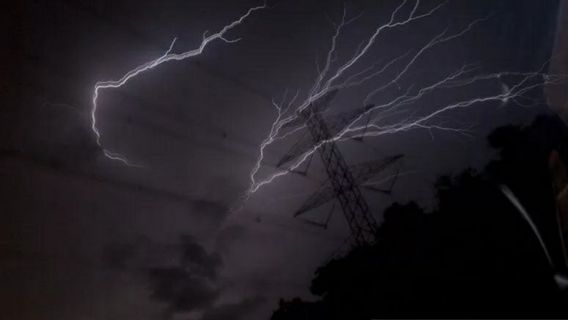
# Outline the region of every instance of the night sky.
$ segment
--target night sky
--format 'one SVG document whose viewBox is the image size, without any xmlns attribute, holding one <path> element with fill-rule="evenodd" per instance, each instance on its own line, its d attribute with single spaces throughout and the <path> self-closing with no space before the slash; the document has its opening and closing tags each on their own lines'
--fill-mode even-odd
<svg viewBox="0 0 568 320">
<path fill-rule="evenodd" d="M 345 5 L 348 17 L 361 16 L 349 26 L 340 41 L 337 60 L 345 59 L 378 25 L 384 23 L 400 1 L 277 1 L 257 12 L 228 34 L 229 38 L 242 38 L 238 43 L 212 42 L 199 57 L 163 64 L 119 88 L 102 94 L 97 118 L 104 146 L 144 166 L 132 168 L 105 158 L 91 130 L 90 115 L 93 86 L 97 81 L 116 79 L 134 67 L 162 55 L 176 36 L 174 51 L 181 52 L 199 46 L 204 30 L 215 32 L 261 2 L 224 0 L 118 1 L 25 1 L 7 6 L 1 24 L 8 34 L 3 42 L 0 90 L 3 97 L 0 128 L 0 217 L 0 319 L 268 319 L 281 297 L 311 297 L 307 287 L 315 269 L 343 245 L 350 232 L 339 210 L 334 213 L 327 231 L 293 218 L 293 213 L 326 177 L 319 157 L 315 157 L 307 176 L 289 174 L 252 195 L 240 211 L 231 211 L 249 186 L 249 174 L 257 158 L 259 146 L 277 115 L 271 99 L 280 99 L 285 91 L 308 90 L 317 74 L 316 59 L 321 62 L 330 45 L 334 21 L 339 21 Z M 386 61 L 422 45 L 443 29 L 462 29 L 475 19 L 489 17 L 463 36 L 424 54 L 404 79 L 404 86 L 428 81 L 471 62 L 485 73 L 504 71 L 537 71 L 550 57 L 555 35 L 558 0 L 488 0 L 480 1 L 450 1 L 433 16 L 386 34 L 378 41 L 362 65 Z M 349 164 L 400 153 L 405 154 L 403 172 L 390 196 L 369 195 L 369 202 L 378 222 L 383 209 L 394 201 L 414 200 L 427 207 L 435 206 L 432 185 L 438 175 L 455 173 L 467 167 L 480 168 L 496 155 L 486 143 L 486 135 L 499 125 L 528 123 L 538 114 L 550 112 L 545 105 L 525 107 L 512 103 L 487 103 L 447 114 L 449 124 L 470 128 L 470 134 L 417 130 L 339 144 Z M 446 99 L 488 94 L 494 87 L 473 86 L 466 91 L 450 91 L 424 99 L 418 106 L 427 109 Z M 340 93 L 328 112 L 335 113 L 361 106 L 365 93 L 357 89 Z M 298 136 L 269 148 L 261 172 L 266 176 Z M 419 10 L 429 10 L 441 1 L 422 1 Z M 324 208 L 310 214 L 318 220 L 328 211 Z M 372 87 L 386 80 L 380 77 L 368 86 Z"/>
</svg>

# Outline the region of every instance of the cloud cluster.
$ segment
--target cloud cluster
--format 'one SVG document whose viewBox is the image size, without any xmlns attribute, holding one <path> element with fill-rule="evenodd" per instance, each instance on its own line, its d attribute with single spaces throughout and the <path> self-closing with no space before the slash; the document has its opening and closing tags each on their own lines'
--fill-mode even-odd
<svg viewBox="0 0 568 320">
<path fill-rule="evenodd" d="M 249 313 L 255 310 L 264 300 L 258 297 L 244 297 L 241 301 L 220 303 L 220 298 L 226 286 L 220 272 L 223 266 L 221 255 L 217 252 L 210 252 L 192 236 L 187 234 L 181 236 L 177 242 L 167 244 L 159 243 L 147 237 L 141 237 L 130 243 L 115 243 L 106 247 L 103 259 L 112 270 L 140 275 L 147 285 L 149 295 L 151 299 L 162 304 L 167 318 L 172 318 L 177 315 L 190 313 L 200 315 L 203 320 L 224 319 L 242 319 Z"/>
<path fill-rule="evenodd" d="M 187 312 L 206 308 L 212 305 L 219 295 L 220 289 L 216 280 L 218 280 L 218 271 L 222 264 L 221 257 L 214 253 L 209 253 L 190 236 L 184 235 L 181 239 L 179 246 L 180 253 L 178 261 L 173 265 L 149 268 L 148 275 L 153 298 L 166 304 L 169 312 Z"/>
</svg>

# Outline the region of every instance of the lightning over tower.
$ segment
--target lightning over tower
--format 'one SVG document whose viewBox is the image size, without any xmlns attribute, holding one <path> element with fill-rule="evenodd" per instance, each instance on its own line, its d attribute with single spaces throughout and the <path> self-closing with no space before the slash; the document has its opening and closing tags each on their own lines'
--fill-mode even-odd
<svg viewBox="0 0 568 320">
<path fill-rule="evenodd" d="M 343 32 L 360 17 L 348 19 L 345 8 L 340 21 L 335 24 L 330 44 L 311 87 L 303 91 L 298 90 L 292 98 L 272 103 L 277 113 L 266 134 L 260 141 L 256 159 L 248 176 L 249 184 L 241 200 L 241 205 L 259 190 L 311 161 L 315 153 L 319 153 L 326 169 L 330 184 L 344 211 L 357 244 L 371 242 L 376 224 L 361 193 L 359 182 L 339 151 L 339 143 L 367 137 L 378 137 L 411 131 L 420 131 L 430 135 L 435 131 L 466 135 L 471 132 L 467 127 L 450 125 L 447 120 L 455 112 L 485 104 L 503 105 L 509 103 L 530 106 L 540 103 L 528 95 L 545 85 L 563 82 L 567 76 L 543 73 L 547 63 L 537 70 L 521 71 L 516 70 L 481 73 L 478 65 L 464 64 L 451 71 L 430 70 L 434 78 L 418 82 L 409 75 L 417 69 L 427 69 L 433 66 L 417 66 L 425 55 L 465 36 L 479 25 L 490 19 L 491 15 L 474 20 L 460 27 L 448 27 L 429 37 L 425 42 L 381 63 L 368 62 L 387 33 L 411 28 L 422 21 L 431 19 L 448 4 L 446 0 L 427 8 L 418 0 L 401 0 L 384 22 L 375 26 L 356 48 L 347 48 L 347 55 L 339 54 Z M 115 80 L 98 81 L 93 87 L 91 114 L 91 129 L 98 145 L 106 157 L 130 166 L 135 165 L 126 157 L 106 148 L 98 124 L 97 114 L 101 94 L 108 89 L 120 88 L 133 79 L 167 62 L 185 60 L 202 54 L 209 43 L 219 40 L 228 43 L 235 43 L 240 38 L 228 39 L 227 34 L 242 23 L 252 14 L 268 6 L 264 4 L 249 9 L 240 17 L 212 34 L 205 32 L 199 47 L 180 53 L 174 53 L 175 38 L 161 56 L 136 67 Z M 265 174 L 263 165 L 269 163 L 266 158 L 272 146 L 306 130 L 310 139 L 302 139 L 276 164 L 276 170 Z M 353 101 L 351 106 L 361 106 L 334 116 L 324 116 L 334 96 L 356 88 L 360 94 L 360 101 Z M 425 98 L 460 90 L 446 99 L 430 99 L 425 109 Z M 466 92 L 468 88 L 481 84 L 490 89 L 482 92 Z"/>
<path fill-rule="evenodd" d="M 336 143 L 333 142 L 322 145 L 319 149 L 320 156 L 325 166 L 326 172 L 334 194 L 341 206 L 345 218 L 348 224 L 355 245 L 361 245 L 374 243 L 377 230 L 377 223 L 352 173 L 340 151 Z M 305 120 L 309 131 L 315 144 L 331 139 L 332 137 L 327 125 L 319 113 L 319 110 L 327 108 L 325 105 L 317 107 L 313 104 L 301 111 L 301 115 Z M 328 95 L 334 96 L 337 91 L 331 91 Z M 327 104 L 332 99 L 330 98 L 324 100 Z"/>
<path fill-rule="evenodd" d="M 512 102 L 525 106 L 526 101 L 535 106 L 539 102 L 527 96 L 534 90 L 541 89 L 544 85 L 563 82 L 567 76 L 543 73 L 547 63 L 537 70 L 525 71 L 504 71 L 481 74 L 478 66 L 466 64 L 425 84 L 415 83 L 409 76 L 423 56 L 448 43 L 459 40 L 480 24 L 490 19 L 491 15 L 473 20 L 468 24 L 453 30 L 448 27 L 433 36 L 423 44 L 393 58 L 385 63 L 365 66 L 372 52 L 385 33 L 397 29 L 409 28 L 421 21 L 433 18 L 437 12 L 447 5 L 447 0 L 429 8 L 423 8 L 420 1 L 403 0 L 393 10 L 385 23 L 377 25 L 371 33 L 342 61 L 337 60 L 343 30 L 359 18 L 348 19 L 345 8 L 339 23 L 334 24 L 335 29 L 323 64 L 317 68 L 318 72 L 311 88 L 306 90 L 305 99 L 298 99 L 299 92 L 289 102 L 273 103 L 278 113 L 268 133 L 259 145 L 258 158 L 250 173 L 250 184 L 244 199 L 246 200 L 259 190 L 291 172 L 297 172 L 299 167 L 311 161 L 314 153 L 319 152 L 325 165 L 330 181 L 341 204 L 357 243 L 368 242 L 374 228 L 374 222 L 347 165 L 338 151 L 337 144 L 345 141 L 367 137 L 377 137 L 415 130 L 421 130 L 431 135 L 435 131 L 466 135 L 471 133 L 466 127 L 448 125 L 446 119 L 454 112 L 489 103 L 501 105 Z M 339 91 L 344 92 L 353 88 L 367 88 L 363 86 L 372 86 L 361 99 L 361 108 L 343 114 L 328 126 L 321 118 L 321 108 L 327 108 L 330 99 Z M 313 140 L 302 139 L 277 164 L 278 170 L 261 177 L 261 165 L 268 162 L 266 158 L 268 148 L 281 141 L 307 129 Z M 428 111 L 418 104 L 424 104 L 424 98 L 457 90 L 461 93 L 448 102 L 440 98 Z M 493 89 L 481 94 L 464 94 L 465 89 L 477 85 L 483 85 Z"/>
<path fill-rule="evenodd" d="M 478 67 L 466 64 L 454 71 L 446 74 L 430 83 L 420 85 L 413 83 L 404 87 L 402 81 L 415 66 L 422 56 L 443 44 L 461 38 L 489 17 L 480 18 L 453 32 L 446 29 L 434 36 L 425 44 L 393 59 L 381 65 L 373 65 L 357 69 L 382 34 L 396 28 L 408 27 L 421 20 L 431 17 L 447 3 L 443 2 L 427 10 L 420 10 L 420 1 L 415 1 L 405 15 L 402 10 L 409 7 L 409 0 L 404 0 L 393 10 L 388 21 L 384 24 L 377 26 L 373 33 L 352 53 L 351 57 L 334 69 L 333 65 L 336 59 L 338 42 L 342 29 L 357 19 L 347 20 L 345 9 L 341 22 L 337 24 L 326 59 L 305 99 L 297 103 L 297 95 L 287 103 L 272 102 L 278 113 L 265 139 L 260 143 L 257 161 L 250 173 L 250 182 L 247 197 L 253 194 L 265 186 L 297 169 L 325 144 L 365 137 L 375 137 L 405 132 L 412 130 L 439 131 L 468 135 L 468 128 L 449 126 L 441 120 L 451 112 L 471 108 L 477 105 L 492 103 L 518 102 L 527 99 L 526 95 L 533 90 L 541 88 L 546 84 L 552 84 L 564 81 L 566 76 L 543 73 L 546 63 L 537 71 L 506 71 L 483 74 L 477 73 Z M 306 129 L 303 118 L 303 111 L 312 104 L 328 97 L 331 92 L 339 90 L 343 91 L 366 84 L 372 80 L 376 80 L 387 71 L 397 67 L 397 71 L 383 83 L 368 91 L 362 102 L 363 107 L 341 117 L 341 121 L 335 121 L 329 138 L 313 143 L 298 146 L 299 156 L 286 167 L 265 177 L 259 177 L 261 165 L 265 160 L 267 148 L 284 139 Z M 417 105 L 426 97 L 452 90 L 466 89 L 470 86 L 481 83 L 495 88 L 494 93 L 472 96 L 433 106 L 433 110 L 421 113 Z M 381 102 L 381 94 L 390 89 L 399 93 Z"/>
</svg>

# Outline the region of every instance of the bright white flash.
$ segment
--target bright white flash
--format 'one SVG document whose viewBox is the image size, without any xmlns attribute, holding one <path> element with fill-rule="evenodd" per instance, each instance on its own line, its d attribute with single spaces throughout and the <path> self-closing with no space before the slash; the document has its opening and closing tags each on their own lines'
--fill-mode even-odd
<svg viewBox="0 0 568 320">
<path fill-rule="evenodd" d="M 558 75 L 549 75 L 542 72 L 546 64 L 539 70 L 531 72 L 502 72 L 487 74 L 474 73 L 477 69 L 469 65 L 465 65 L 433 82 L 422 86 L 412 85 L 401 89 L 399 81 L 409 73 L 424 54 L 439 45 L 461 37 L 488 18 L 477 19 L 461 29 L 451 31 L 447 29 L 438 34 L 425 44 L 391 60 L 381 66 L 376 65 L 365 67 L 362 62 L 379 40 L 380 36 L 389 30 L 410 25 L 420 20 L 429 18 L 444 6 L 446 1 L 428 10 L 421 10 L 419 0 L 409 4 L 407 0 L 403 0 L 392 12 L 387 22 L 377 26 L 364 42 L 343 62 L 332 68 L 337 63 L 336 56 L 338 41 L 342 30 L 355 19 L 348 20 L 344 9 L 341 21 L 337 24 L 323 66 L 318 69 L 318 74 L 311 89 L 307 91 L 307 98 L 295 104 L 297 96 L 288 103 L 274 104 L 278 114 L 269 132 L 260 145 L 257 160 L 249 176 L 250 184 L 244 200 L 264 186 L 296 169 L 314 154 L 322 145 L 360 137 L 379 136 L 419 129 L 427 130 L 430 134 L 434 130 L 465 134 L 469 133 L 467 128 L 453 127 L 444 124 L 442 120 L 447 113 L 485 103 L 495 102 L 502 104 L 510 101 L 519 102 L 530 101 L 526 95 L 532 90 L 548 84 L 561 82 L 566 77 Z M 385 83 L 369 90 L 363 101 L 363 105 L 370 105 L 357 116 L 349 121 L 329 139 L 317 142 L 307 151 L 298 157 L 286 167 L 263 178 L 259 178 L 259 172 L 268 147 L 303 128 L 302 112 L 313 103 L 335 90 L 343 90 L 368 84 L 370 80 L 376 79 L 388 69 L 392 69 L 398 65 L 398 70 Z M 420 102 L 423 97 L 445 89 L 463 88 L 479 83 L 496 84 L 495 93 L 482 95 L 439 105 L 431 111 L 421 114 L 415 104 Z M 382 92 L 393 88 L 400 89 L 401 93 L 388 101 L 377 102 Z M 502 85 L 507 80 L 506 88 Z"/>
<path fill-rule="evenodd" d="M 206 31 L 203 35 L 202 43 L 197 48 L 181 53 L 171 53 L 176 40 L 175 37 L 167 51 L 161 56 L 155 59 L 145 63 L 129 71 L 117 80 L 100 81 L 95 84 L 92 98 L 91 121 L 91 128 L 96 138 L 96 142 L 101 148 L 105 156 L 110 159 L 120 161 L 129 166 L 137 166 L 129 161 L 126 157 L 117 153 L 110 151 L 103 147 L 101 134 L 97 126 L 96 112 L 98 107 L 97 103 L 100 95 L 104 89 L 117 88 L 122 87 L 130 80 L 145 72 L 150 70 L 168 61 L 178 61 L 183 60 L 200 55 L 209 43 L 216 40 L 220 40 L 230 44 L 238 41 L 241 39 L 229 39 L 225 37 L 228 32 L 239 25 L 254 12 L 266 8 L 266 4 L 250 8 L 247 12 L 234 21 L 224 27 L 219 31 L 208 36 Z"/>
</svg>

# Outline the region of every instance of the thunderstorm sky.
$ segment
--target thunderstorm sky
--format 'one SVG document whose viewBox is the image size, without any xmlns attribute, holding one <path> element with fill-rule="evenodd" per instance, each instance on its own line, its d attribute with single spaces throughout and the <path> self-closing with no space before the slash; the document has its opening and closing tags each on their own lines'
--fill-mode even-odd
<svg viewBox="0 0 568 320">
<path fill-rule="evenodd" d="M 311 297 L 307 287 L 315 269 L 343 244 L 349 232 L 339 210 L 334 215 L 326 231 L 293 219 L 292 214 L 326 177 L 320 161 L 315 157 L 307 176 L 289 174 L 257 191 L 243 204 L 239 202 L 250 186 L 250 173 L 258 158 L 260 145 L 277 115 L 272 102 L 300 90 L 305 95 L 317 75 L 316 61 L 323 63 L 334 31 L 333 24 L 340 21 L 345 7 L 348 17 L 357 17 L 338 40 L 337 61 L 345 60 L 380 24 L 385 23 L 401 1 L 277 1 L 253 14 L 227 34 L 227 39 L 241 39 L 237 42 L 212 41 L 201 54 L 186 60 L 166 62 L 117 89 L 107 90 L 98 96 L 97 123 L 105 148 L 125 155 L 140 167 L 131 167 L 105 157 L 91 128 L 93 88 L 98 81 L 117 80 L 135 67 L 162 56 L 176 37 L 172 52 L 179 53 L 199 47 L 205 30 L 212 34 L 264 2 L 254 1 L 28 1 L 10 6 L 4 28 L 12 30 L 4 59 L 8 76 L 0 82 L 2 92 L 8 93 L 2 114 L 1 194 L 3 219 L 0 229 L 0 303 L 11 319 L 268 319 L 281 297 Z M 361 66 L 387 62 L 423 45 L 444 30 L 462 30 L 476 19 L 489 17 L 461 37 L 437 47 L 420 58 L 400 86 L 424 85 L 469 63 L 485 74 L 506 71 L 535 72 L 549 59 L 556 27 L 557 1 L 486 1 L 449 1 L 431 17 L 385 34 L 371 49 Z M 380 222 L 382 209 L 392 202 L 414 200 L 429 207 L 434 204 L 432 185 L 438 175 L 457 172 L 469 166 L 480 168 L 494 156 L 485 139 L 490 130 L 505 124 L 529 123 L 537 114 L 548 112 L 546 105 L 522 106 L 514 102 L 487 103 L 444 115 L 444 123 L 469 129 L 467 135 L 451 132 L 418 130 L 340 143 L 347 161 L 352 164 L 400 153 L 405 154 L 404 171 L 390 197 L 370 194 L 369 201 Z M 416 106 L 427 111 L 442 103 L 506 90 L 508 83 L 493 83 L 426 97 Z M 366 91 L 388 80 L 388 73 L 363 87 L 340 93 L 328 112 L 337 113 L 360 107 Z M 268 176 L 282 155 L 305 131 L 267 149 L 259 174 Z M 420 1 L 419 11 L 426 12 L 442 1 Z M 172 279 L 178 285 L 174 291 L 166 288 Z M 380 97 L 399 94 L 396 89 Z M 406 15 L 413 8 L 410 0 Z"/>
</svg>

